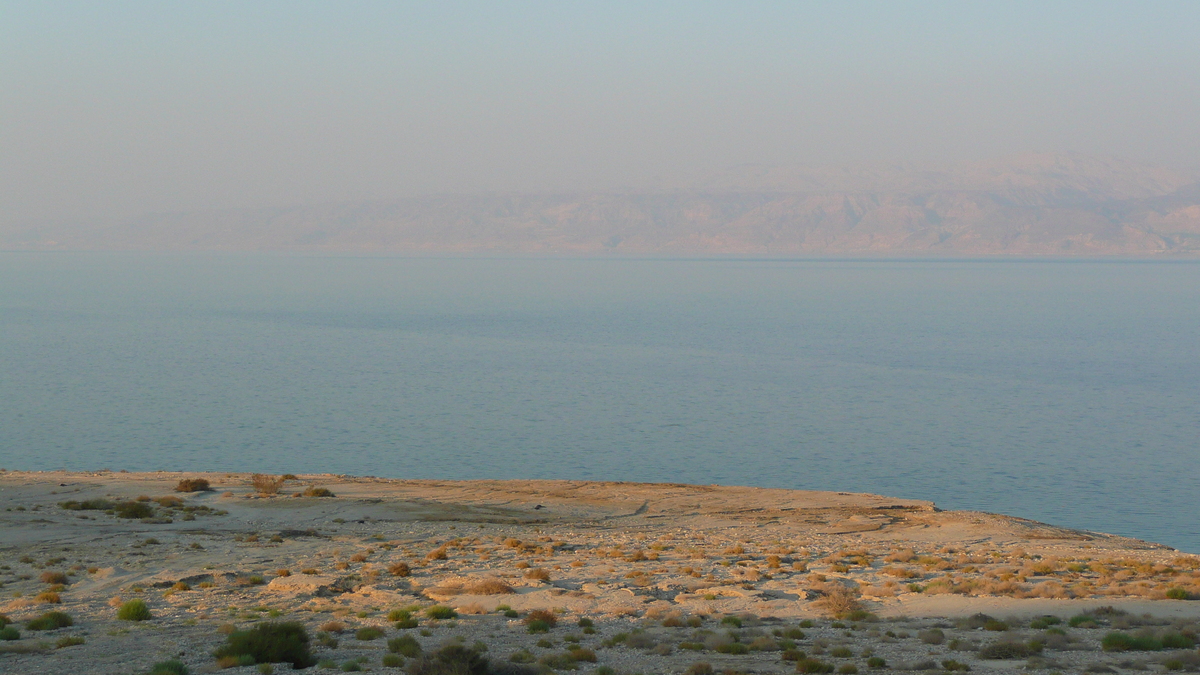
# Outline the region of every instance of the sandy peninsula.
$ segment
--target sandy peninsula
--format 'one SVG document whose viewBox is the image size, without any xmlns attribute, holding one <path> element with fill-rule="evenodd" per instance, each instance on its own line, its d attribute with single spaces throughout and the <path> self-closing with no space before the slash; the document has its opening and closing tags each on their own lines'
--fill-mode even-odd
<svg viewBox="0 0 1200 675">
<path fill-rule="evenodd" d="M 711 486 L 560 481 L 433 481 L 323 475 L 268 477 L 237 474 L 9 472 L 0 472 L 0 615 L 0 673 L 123 674 L 161 672 L 287 673 L 293 665 L 214 653 L 257 625 L 296 621 L 307 634 L 313 672 L 362 670 L 422 675 L 575 671 L 587 673 L 862 673 L 901 670 L 1090 672 L 1200 670 L 1200 557 L 1136 539 L 1072 530 L 997 514 L 939 510 L 931 502 L 858 494 Z"/>
</svg>

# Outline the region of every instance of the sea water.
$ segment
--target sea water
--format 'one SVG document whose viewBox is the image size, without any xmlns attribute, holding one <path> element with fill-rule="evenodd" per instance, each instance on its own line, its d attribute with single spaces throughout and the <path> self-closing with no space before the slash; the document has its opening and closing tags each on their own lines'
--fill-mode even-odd
<svg viewBox="0 0 1200 675">
<path fill-rule="evenodd" d="M 942 508 L 999 512 L 1071 527 L 1130 535 L 1200 553 L 1200 263 L 1184 261 L 524 259 L 206 254 L 9 253 L 0 253 L 0 468 L 17 469 L 326 472 L 405 478 L 552 478 L 700 483 L 864 492 L 933 500 Z"/>
</svg>

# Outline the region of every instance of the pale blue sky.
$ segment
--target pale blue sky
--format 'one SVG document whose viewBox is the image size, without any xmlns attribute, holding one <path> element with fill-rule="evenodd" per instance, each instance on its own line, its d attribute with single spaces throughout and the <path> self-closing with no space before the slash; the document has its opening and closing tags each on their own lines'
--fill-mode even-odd
<svg viewBox="0 0 1200 675">
<path fill-rule="evenodd" d="M 565 189 L 661 185 L 740 163 L 847 164 L 890 161 L 923 163 L 979 159 L 1015 152 L 1068 150 L 1196 169 L 1200 160 L 1200 2 L 1053 2 L 603 3 L 139 2 L 25 2 L 0 2 L 0 221 L 106 219 L 153 211 L 382 199 L 432 192 Z"/>
</svg>

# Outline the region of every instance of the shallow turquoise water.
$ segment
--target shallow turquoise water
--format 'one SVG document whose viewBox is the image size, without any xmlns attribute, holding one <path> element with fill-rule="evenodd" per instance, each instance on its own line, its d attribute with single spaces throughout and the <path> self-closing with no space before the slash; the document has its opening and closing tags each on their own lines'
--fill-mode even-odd
<svg viewBox="0 0 1200 675">
<path fill-rule="evenodd" d="M 1133 535 L 1200 552 L 1200 264 L 1180 262 L 784 261 L 359 258 L 250 255 L 0 254 L 0 467 L 23 469 L 160 469 L 322 472 L 437 478 L 575 478 L 734 484 L 870 492 L 934 500 L 941 506 L 1002 512 L 1075 527 Z"/>
</svg>

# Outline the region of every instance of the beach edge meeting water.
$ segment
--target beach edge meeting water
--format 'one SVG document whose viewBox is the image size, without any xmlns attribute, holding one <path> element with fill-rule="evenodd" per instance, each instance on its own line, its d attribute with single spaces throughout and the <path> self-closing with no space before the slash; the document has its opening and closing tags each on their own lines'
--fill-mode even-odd
<svg viewBox="0 0 1200 675">
<path fill-rule="evenodd" d="M 402 478 L 542 478 L 677 482 L 864 492 L 933 500 L 945 508 L 998 512 L 1074 528 L 1115 533 L 1200 551 L 1195 512 L 1198 367 L 1192 355 L 1200 321 L 1200 264 L 1179 261 L 649 260 L 336 257 L 271 255 L 1 254 L 0 259 L 0 405 L 4 468 L 334 472 Z"/>
</svg>

